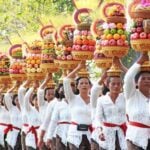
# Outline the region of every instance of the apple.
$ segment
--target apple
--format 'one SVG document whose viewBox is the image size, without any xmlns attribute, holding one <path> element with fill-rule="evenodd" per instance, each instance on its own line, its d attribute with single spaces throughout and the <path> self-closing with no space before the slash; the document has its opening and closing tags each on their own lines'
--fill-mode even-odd
<svg viewBox="0 0 150 150">
<path fill-rule="evenodd" d="M 67 59 L 66 56 L 62 56 L 61 58 L 62 60 L 66 60 Z"/>
<path fill-rule="evenodd" d="M 80 45 L 76 45 L 75 50 L 81 50 L 81 46 Z"/>
<path fill-rule="evenodd" d="M 111 29 L 110 32 L 112 34 L 114 34 L 118 31 L 115 29 Z"/>
<path fill-rule="evenodd" d="M 146 39 L 147 38 L 147 34 L 145 32 L 141 32 L 140 35 L 141 40 L 142 39 Z"/>
<path fill-rule="evenodd" d="M 120 40 L 117 40 L 117 45 L 119 46 L 123 46 L 124 45 L 124 41 L 122 39 L 118 39 Z"/>
<path fill-rule="evenodd" d="M 88 35 L 92 35 L 91 31 L 88 31 Z"/>
<path fill-rule="evenodd" d="M 150 39 L 150 33 L 147 34 L 148 39 Z"/>
<path fill-rule="evenodd" d="M 124 33 L 124 30 L 122 29 L 118 29 L 117 33 L 121 35 L 125 34 Z"/>
<path fill-rule="evenodd" d="M 110 30 L 109 29 L 105 29 L 104 31 L 104 35 L 105 33 L 106 35 L 110 33 Z"/>
<path fill-rule="evenodd" d="M 109 40 L 108 44 L 111 46 L 115 46 L 116 45 L 116 41 L 114 39 L 110 39 L 112 40 Z"/>
<path fill-rule="evenodd" d="M 87 36 L 88 35 L 88 31 L 87 30 L 83 30 L 81 31 L 82 35 Z"/>
<path fill-rule="evenodd" d="M 102 46 L 106 46 L 109 45 L 109 41 L 107 40 L 102 40 L 101 44 Z"/>
<path fill-rule="evenodd" d="M 91 51 L 94 51 L 95 49 L 95 47 L 94 46 L 90 46 L 87 48 Z"/>
<path fill-rule="evenodd" d="M 90 40 L 93 39 L 92 35 L 88 35 L 87 38 L 88 39 Z"/>
<path fill-rule="evenodd" d="M 137 27 L 136 31 L 139 33 L 143 32 L 143 28 L 141 27 Z"/>
<path fill-rule="evenodd" d="M 73 59 L 72 55 L 67 55 L 67 60 L 72 60 Z"/>
<path fill-rule="evenodd" d="M 82 50 L 86 50 L 84 51 L 88 50 L 88 46 L 86 45 L 82 45 Z"/>
</svg>

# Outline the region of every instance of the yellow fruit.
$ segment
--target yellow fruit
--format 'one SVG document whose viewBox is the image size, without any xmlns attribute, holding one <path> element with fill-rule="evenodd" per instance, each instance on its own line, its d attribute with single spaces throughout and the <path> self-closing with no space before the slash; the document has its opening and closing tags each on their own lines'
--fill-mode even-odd
<svg viewBox="0 0 150 150">
<path fill-rule="evenodd" d="M 116 33 L 116 34 L 113 35 L 113 38 L 116 40 L 120 39 L 120 35 Z"/>
</svg>

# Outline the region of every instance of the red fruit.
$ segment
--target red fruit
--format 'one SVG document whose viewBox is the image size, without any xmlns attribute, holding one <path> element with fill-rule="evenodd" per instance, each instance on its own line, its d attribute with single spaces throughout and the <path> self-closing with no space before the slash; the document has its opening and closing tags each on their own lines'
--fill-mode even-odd
<svg viewBox="0 0 150 150">
<path fill-rule="evenodd" d="M 150 33 L 148 34 L 147 35 L 148 39 L 150 39 Z"/>
<path fill-rule="evenodd" d="M 136 31 L 139 33 L 141 33 L 143 31 L 142 27 L 137 27 Z"/>
<path fill-rule="evenodd" d="M 67 51 L 71 51 L 73 49 L 71 47 L 67 47 Z"/>
<path fill-rule="evenodd" d="M 70 55 L 68 55 L 67 58 L 67 60 L 72 60 L 74 58 Z"/>
<path fill-rule="evenodd" d="M 143 33 L 140 33 L 140 38 L 142 39 L 146 39 L 147 38 L 147 34 L 145 32 L 141 32 Z"/>
</svg>

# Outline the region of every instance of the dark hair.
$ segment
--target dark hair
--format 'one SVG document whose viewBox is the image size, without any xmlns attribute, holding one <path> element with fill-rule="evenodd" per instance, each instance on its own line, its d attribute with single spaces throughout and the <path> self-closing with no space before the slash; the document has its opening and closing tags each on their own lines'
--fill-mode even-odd
<svg viewBox="0 0 150 150">
<path fill-rule="evenodd" d="M 136 83 L 137 83 L 141 75 L 145 73 L 150 73 L 150 71 L 141 71 L 136 74 L 134 79 Z"/>
<path fill-rule="evenodd" d="M 4 106 L 4 94 L 2 94 L 1 97 L 1 105 Z"/>
<path fill-rule="evenodd" d="M 34 106 L 33 101 L 36 97 L 37 99 L 37 94 L 35 92 L 31 97 L 31 105 Z"/>
<path fill-rule="evenodd" d="M 59 99 L 60 97 L 59 91 L 62 86 L 63 88 L 63 84 L 61 83 L 59 84 L 58 85 L 58 86 L 56 90 L 55 91 L 55 97 Z"/>
<path fill-rule="evenodd" d="M 102 94 L 104 95 L 108 94 L 106 93 L 109 92 L 109 89 L 105 84 L 103 87 Z"/>
<path fill-rule="evenodd" d="M 53 89 L 55 88 L 45 88 L 44 93 L 44 100 L 47 101 L 46 97 L 45 96 L 48 90 Z"/>
<path fill-rule="evenodd" d="M 12 98 L 12 103 L 15 107 L 16 106 L 15 99 L 19 96 L 16 94 L 14 94 Z"/>
<path fill-rule="evenodd" d="M 110 76 L 108 77 L 107 78 L 107 82 L 106 80 L 107 86 L 110 82 L 112 77 L 113 78 L 119 78 L 123 81 L 121 76 Z"/>
<path fill-rule="evenodd" d="M 78 77 L 75 82 L 76 87 L 75 94 L 79 94 L 79 90 L 77 88 L 78 85 L 80 80 L 83 79 L 87 79 L 90 85 L 92 85 L 92 84 L 89 78 L 87 77 Z"/>
</svg>

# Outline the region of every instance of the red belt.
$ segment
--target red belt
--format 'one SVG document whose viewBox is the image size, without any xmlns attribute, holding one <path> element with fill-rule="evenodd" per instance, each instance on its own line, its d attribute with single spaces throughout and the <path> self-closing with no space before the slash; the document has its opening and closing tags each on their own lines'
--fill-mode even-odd
<svg viewBox="0 0 150 150">
<path fill-rule="evenodd" d="M 107 127 L 120 127 L 123 131 L 124 135 L 126 135 L 126 132 L 127 128 L 126 123 L 124 123 L 120 125 L 111 123 L 103 122 L 103 125 Z"/>
<path fill-rule="evenodd" d="M 34 127 L 36 126 L 32 126 L 29 128 L 29 132 L 28 130 L 27 134 L 31 132 L 34 136 L 35 137 L 36 147 L 38 143 L 38 138 L 36 129 L 40 128 L 39 127 L 39 126 Z"/>
<path fill-rule="evenodd" d="M 67 122 L 64 121 L 56 123 L 59 125 L 60 124 L 70 124 L 70 122 Z"/>
<path fill-rule="evenodd" d="M 4 129 L 4 134 L 6 134 L 10 131 L 13 131 L 13 129 L 20 130 L 20 128 L 16 127 L 11 124 L 0 123 L 0 125 L 5 126 L 7 127 Z"/>
<path fill-rule="evenodd" d="M 129 125 L 130 125 L 142 128 L 150 128 L 150 126 L 137 122 L 129 121 Z"/>
<path fill-rule="evenodd" d="M 88 125 L 87 125 L 90 132 L 94 131 L 93 130 L 92 124 Z M 75 122 L 71 122 L 72 125 L 79 125 L 79 124 Z"/>
<path fill-rule="evenodd" d="M 24 127 L 28 127 L 30 125 L 26 124 L 23 124 Z"/>
</svg>

